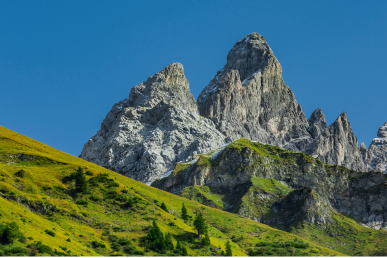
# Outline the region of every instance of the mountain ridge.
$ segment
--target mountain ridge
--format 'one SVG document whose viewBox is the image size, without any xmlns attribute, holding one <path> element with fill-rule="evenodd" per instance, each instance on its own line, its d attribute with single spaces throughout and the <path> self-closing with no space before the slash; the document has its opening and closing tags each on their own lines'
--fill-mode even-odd
<svg viewBox="0 0 387 258">
<path fill-rule="evenodd" d="M 311 155 L 331 164 L 343 165 L 351 169 L 362 171 L 371 170 L 364 163 L 357 140 L 345 115 L 341 115 L 328 127 L 325 120 L 319 124 L 311 124 L 312 118 L 307 119 L 290 88 L 282 80 L 282 68 L 265 39 L 257 33 L 251 33 L 236 43 L 227 56 L 227 63 L 203 90 L 196 102 L 189 90 L 188 81 L 185 77 L 183 67 L 180 63 L 173 63 L 130 90 L 129 98 L 115 104 L 104 120 L 100 131 L 85 144 L 80 157 L 135 179 L 149 184 L 156 179 L 168 174 L 178 162 L 183 162 L 194 159 L 195 155 L 207 152 L 241 137 L 275 145 L 294 151 L 300 151 Z"/>
</svg>

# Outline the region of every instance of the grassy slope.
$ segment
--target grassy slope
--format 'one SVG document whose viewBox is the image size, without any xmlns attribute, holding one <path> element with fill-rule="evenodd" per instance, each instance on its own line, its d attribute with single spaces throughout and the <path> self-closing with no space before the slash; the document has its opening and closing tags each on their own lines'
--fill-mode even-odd
<svg viewBox="0 0 387 258">
<path fill-rule="evenodd" d="M 191 226 L 184 223 L 180 218 L 180 209 L 184 202 L 190 214 L 197 210 L 201 211 L 210 225 L 211 245 L 224 249 L 226 242 L 233 236 L 232 246 L 234 255 L 242 256 L 246 255 L 247 250 L 260 241 L 292 241 L 296 236 L 236 215 L 202 205 L 190 200 L 153 188 L 91 163 L 62 152 L 0 126 L 0 188 L 5 198 L 0 198 L 0 221 L 4 223 L 13 221 L 17 223 L 25 236 L 34 238 L 28 239 L 26 245 L 16 241 L 16 245 L 24 246 L 35 241 L 40 241 L 54 249 L 62 251 L 60 247 L 66 247 L 70 255 L 107 255 L 117 253 L 110 248 L 105 232 L 110 228 L 111 234 L 132 239 L 138 250 L 144 250 L 137 239 L 146 235 L 152 219 L 155 219 L 164 233 L 170 232 L 177 239 L 181 240 L 187 247 L 189 255 L 210 255 L 216 253 L 208 251 L 209 247 L 202 247 L 196 243 L 191 243 L 187 240 L 194 231 Z M 105 172 L 120 186 L 107 189 L 104 185 L 91 187 L 92 193 L 77 198 L 88 201 L 88 206 L 76 204 L 70 193 L 73 187 L 72 183 L 63 183 L 63 178 L 76 171 L 79 166 L 92 172 L 94 176 Z M 140 202 L 132 209 L 122 209 L 118 202 L 106 198 L 106 190 L 117 192 L 118 196 L 130 195 L 139 198 Z M 303 254 L 324 255 L 341 255 L 341 254 L 323 247 L 312 244 Z M 57 209 L 44 215 L 30 211 L 24 205 L 35 205 L 39 204 L 48 207 L 53 204 Z M 11 160 L 17 161 L 11 154 L 25 154 L 35 156 L 35 160 L 6 164 Z M 108 249 L 93 249 L 89 242 L 96 241 L 105 243 Z M 155 205 L 155 201 L 167 203 L 170 213 L 165 212 Z M 25 170 L 27 174 L 23 179 L 14 175 L 21 169 Z M 55 237 L 46 234 L 44 230 L 51 230 L 56 233 Z M 149 251 L 145 255 L 153 255 L 155 252 Z M 101 198 L 101 200 L 93 201 L 93 198 Z M 124 194 L 123 188 L 129 193 Z"/>
</svg>

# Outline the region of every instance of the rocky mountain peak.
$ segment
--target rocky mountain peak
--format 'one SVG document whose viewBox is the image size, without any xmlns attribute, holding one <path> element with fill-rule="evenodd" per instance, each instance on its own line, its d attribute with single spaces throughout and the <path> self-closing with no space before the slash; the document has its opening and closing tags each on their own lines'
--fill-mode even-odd
<svg viewBox="0 0 387 258">
<path fill-rule="evenodd" d="M 128 98 L 115 104 L 102 123 L 100 131 L 85 144 L 80 157 L 84 159 L 120 173 L 144 183 L 150 183 L 168 173 L 178 161 L 192 160 L 196 154 L 209 151 L 225 143 L 225 136 L 218 131 L 212 121 L 198 115 L 196 102 L 189 89 L 189 85 L 184 73 L 183 66 L 179 63 L 173 63 L 154 75 L 149 77 L 146 81 L 132 88 Z"/>
<path fill-rule="evenodd" d="M 133 107 L 140 106 L 148 108 L 152 108 L 162 101 L 167 104 L 181 108 L 189 112 L 198 112 L 196 102 L 189 89 L 189 83 L 185 76 L 182 64 L 178 63 L 172 63 L 156 74 L 148 78 L 146 82 L 141 83 L 133 88 L 130 92 L 128 102 L 128 107 Z"/>
<path fill-rule="evenodd" d="M 265 71 L 268 73 L 274 73 L 282 77 L 282 69 L 269 46 L 264 37 L 255 32 L 248 35 L 241 40 L 238 41 L 229 52 L 227 58 L 227 62 L 223 69 L 219 70 L 214 78 L 198 97 L 198 104 L 199 108 L 205 102 L 207 98 L 216 93 L 218 84 L 221 78 L 230 72 L 237 73 L 242 86 L 247 86 L 252 81 L 262 75 Z"/>
<path fill-rule="evenodd" d="M 282 69 L 265 39 L 257 33 L 251 33 L 236 43 L 227 56 L 227 62 L 223 69 L 218 71 L 214 78 L 199 96 L 198 101 L 199 112 L 201 116 L 211 117 L 221 132 L 234 140 L 242 137 L 253 140 L 278 145 L 296 151 L 303 150 L 312 139 L 307 131 L 309 126 L 301 107 L 296 101 L 293 94 L 283 81 L 282 74 Z"/>
<path fill-rule="evenodd" d="M 361 149 L 364 162 L 366 163 L 368 168 L 373 170 L 382 172 L 387 173 L 387 121 L 384 125 L 379 127 L 377 134 L 377 138 L 373 139 L 371 144 L 370 144 L 369 148 L 363 147 Z"/>
<path fill-rule="evenodd" d="M 380 126 L 377 134 L 378 137 L 386 138 L 387 136 L 387 122 L 382 126 Z"/>
<path fill-rule="evenodd" d="M 313 139 L 314 139 L 320 135 L 321 135 L 323 131 L 327 129 L 328 127 L 326 123 L 325 116 L 322 112 L 321 108 L 317 108 L 312 114 L 310 118 L 308 120 L 310 127 L 309 125 L 308 131 L 311 135 Z"/>
<path fill-rule="evenodd" d="M 269 46 L 264 37 L 257 33 L 251 33 L 236 43 L 229 53 L 227 57 L 227 62 L 225 70 L 231 69 L 238 70 L 242 82 L 249 79 L 254 74 L 265 69 L 270 63 L 277 63 L 278 74 L 282 74 L 282 69 Z"/>
</svg>

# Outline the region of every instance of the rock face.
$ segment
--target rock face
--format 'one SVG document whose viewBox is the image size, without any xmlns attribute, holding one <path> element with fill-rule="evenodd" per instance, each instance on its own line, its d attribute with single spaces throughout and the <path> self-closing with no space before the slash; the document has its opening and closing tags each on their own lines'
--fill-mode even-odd
<svg viewBox="0 0 387 258">
<path fill-rule="evenodd" d="M 225 136 L 218 131 L 211 120 L 198 116 L 195 100 L 189 90 L 188 82 L 184 74 L 182 64 L 174 63 L 131 90 L 129 97 L 115 104 L 104 120 L 99 131 L 85 144 L 80 157 L 84 159 L 125 175 L 141 182 L 150 183 L 157 178 L 161 177 L 175 166 L 176 162 L 192 159 L 194 155 L 209 151 L 225 143 Z"/>
<path fill-rule="evenodd" d="M 187 186 L 207 186 L 212 194 L 218 195 L 225 204 L 224 209 L 270 225 L 286 228 L 295 220 L 301 219 L 323 227 L 335 222 L 333 217 L 335 213 L 343 213 L 351 216 L 357 220 L 359 224 L 378 229 L 387 227 L 387 187 L 385 183 L 387 179 L 387 175 L 379 172 L 357 172 L 341 166 L 334 166 L 326 164 L 306 154 L 292 152 L 273 146 L 252 142 L 245 139 L 240 139 L 230 144 L 218 152 L 214 152 L 203 155 L 194 163 L 177 165 L 169 177 L 154 182 L 153 186 L 178 194 L 184 191 Z"/>
<path fill-rule="evenodd" d="M 236 43 L 227 56 L 227 64 L 218 72 L 214 78 L 199 96 L 198 101 L 199 112 L 202 116 L 211 117 L 221 132 L 235 140 L 243 137 L 265 143 L 275 144 L 296 151 L 302 151 L 312 140 L 307 130 L 309 126 L 301 107 L 297 102 L 289 87 L 285 85 L 282 76 L 282 68 L 265 39 L 257 33 L 252 33 Z"/>
<path fill-rule="evenodd" d="M 321 111 L 321 109 L 316 109 L 309 120 L 309 131 L 314 140 L 310 144 L 303 152 L 308 154 L 326 163 L 342 165 L 354 170 L 361 171 L 368 171 L 362 157 L 358 144 L 357 139 L 352 130 L 345 113 L 344 112 L 328 127 L 325 121 L 325 117 Z"/>
<path fill-rule="evenodd" d="M 387 122 L 382 126 L 380 126 L 377 135 L 378 137 L 373 139 L 368 149 L 363 142 L 361 145 L 361 150 L 364 161 L 367 165 L 368 169 L 382 172 L 387 174 Z"/>
</svg>

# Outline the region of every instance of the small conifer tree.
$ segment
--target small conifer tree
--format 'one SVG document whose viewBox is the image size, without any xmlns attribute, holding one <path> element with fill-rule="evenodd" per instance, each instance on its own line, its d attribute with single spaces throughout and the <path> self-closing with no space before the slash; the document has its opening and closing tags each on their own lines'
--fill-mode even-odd
<svg viewBox="0 0 387 258">
<path fill-rule="evenodd" d="M 172 250 L 172 251 L 174 250 L 174 246 L 172 240 L 172 235 L 168 232 L 165 236 L 165 242 L 167 250 Z"/>
<path fill-rule="evenodd" d="M 227 241 L 226 246 L 226 251 L 225 255 L 228 256 L 232 256 L 232 251 L 230 241 Z"/>
<path fill-rule="evenodd" d="M 198 237 L 199 237 L 207 232 L 207 229 L 208 227 L 203 216 L 201 212 L 198 212 L 194 221 L 194 227 L 197 232 Z"/>
<path fill-rule="evenodd" d="M 183 221 L 184 219 L 185 224 L 189 219 L 189 217 L 187 209 L 184 204 L 183 202 L 182 209 L 182 216 L 181 214 Z"/>
<path fill-rule="evenodd" d="M 205 243 L 206 245 L 210 245 L 211 243 L 210 238 L 208 234 L 208 232 L 206 232 L 205 237 Z"/>
<path fill-rule="evenodd" d="M 162 209 L 167 212 L 168 212 L 168 210 L 166 205 L 163 201 L 160 207 Z"/>
<path fill-rule="evenodd" d="M 188 256 L 188 253 L 186 248 L 183 244 L 181 250 L 181 252 L 182 256 Z"/>
<path fill-rule="evenodd" d="M 157 224 L 155 220 L 154 220 L 152 224 L 152 226 L 146 238 L 146 242 L 148 243 L 150 249 L 154 250 L 155 251 L 159 251 L 159 252 L 167 250 L 167 247 L 165 241 L 164 236 Z"/>
<path fill-rule="evenodd" d="M 86 192 L 87 190 L 87 183 L 86 178 L 84 174 L 83 169 L 80 167 L 79 167 L 76 173 L 75 178 L 75 188 L 77 192 Z"/>
</svg>

